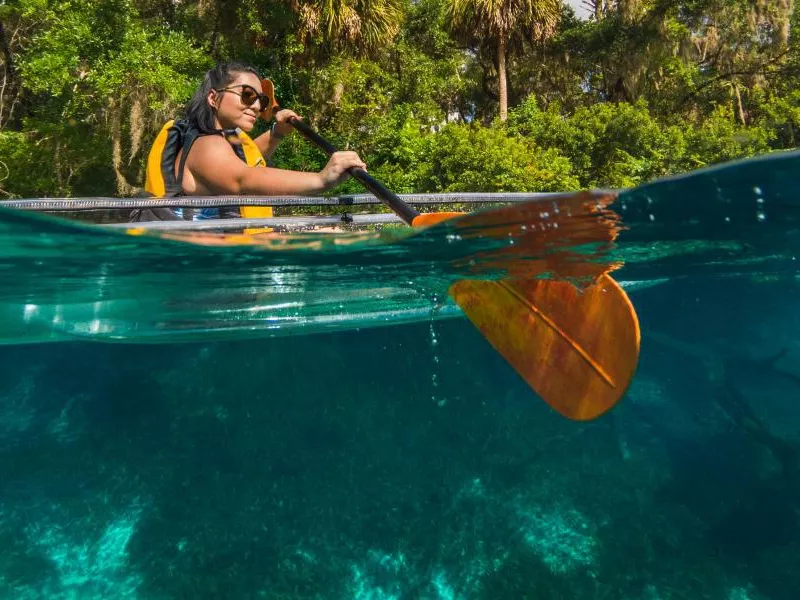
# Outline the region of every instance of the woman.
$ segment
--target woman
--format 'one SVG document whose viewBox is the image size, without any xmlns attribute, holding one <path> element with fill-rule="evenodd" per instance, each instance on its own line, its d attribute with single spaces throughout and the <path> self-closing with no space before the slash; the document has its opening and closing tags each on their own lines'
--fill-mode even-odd
<svg viewBox="0 0 800 600">
<path fill-rule="evenodd" d="M 253 67 L 237 62 L 228 62 L 209 70 L 186 108 L 186 119 L 165 124 L 149 154 L 146 190 L 153 196 L 184 195 L 307 195 L 325 192 L 348 179 L 347 169 L 354 167 L 367 168 L 356 152 L 344 151 L 334 153 L 320 173 L 304 172 L 267 167 L 266 162 L 274 152 L 283 137 L 294 130 L 288 120 L 298 115 L 289 109 L 278 110 L 271 130 L 252 140 L 246 133 L 254 128 L 258 118 L 271 120 L 274 99 L 263 94 L 261 78 Z M 218 218 L 220 209 L 203 209 L 198 218 Z M 227 211 L 221 216 L 240 216 L 237 207 L 234 215 Z M 271 216 L 271 209 L 268 214 L 245 214 L 241 216 Z"/>
</svg>

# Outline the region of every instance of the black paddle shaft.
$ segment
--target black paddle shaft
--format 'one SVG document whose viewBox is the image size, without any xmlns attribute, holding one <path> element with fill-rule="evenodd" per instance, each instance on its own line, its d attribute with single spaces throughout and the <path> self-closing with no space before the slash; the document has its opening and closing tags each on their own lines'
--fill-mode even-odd
<svg viewBox="0 0 800 600">
<path fill-rule="evenodd" d="M 392 209 L 406 224 L 411 225 L 413 221 L 420 213 L 407 204 L 394 193 L 362 169 L 353 167 L 347 171 L 368 190 Z M 292 116 L 290 123 L 306 138 L 318 146 L 330 156 L 338 150 L 304 122 Z"/>
</svg>

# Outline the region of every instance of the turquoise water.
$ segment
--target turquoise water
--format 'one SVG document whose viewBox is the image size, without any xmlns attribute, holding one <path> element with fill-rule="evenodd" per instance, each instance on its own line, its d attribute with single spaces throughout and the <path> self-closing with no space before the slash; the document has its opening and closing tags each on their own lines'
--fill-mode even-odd
<svg viewBox="0 0 800 600">
<path fill-rule="evenodd" d="M 618 228 L 619 216 L 592 197 L 566 196 L 562 199 L 527 203 L 469 216 L 420 231 L 404 227 L 386 227 L 376 231 L 352 230 L 336 234 L 316 232 L 247 237 L 245 243 L 234 243 L 215 234 L 154 231 L 144 235 L 127 235 L 119 229 L 100 229 L 43 216 L 0 211 L 5 277 L 0 284 L 0 320 L 6 324 L 0 343 L 86 339 L 169 343 L 177 341 L 296 335 L 323 331 L 348 330 L 460 316 L 446 291 L 452 282 L 468 277 L 497 278 L 520 269 L 538 276 L 568 276 L 579 285 L 606 269 L 614 261 L 610 235 Z"/>
<path fill-rule="evenodd" d="M 445 225 L 414 236 L 399 228 L 338 238 L 320 233 L 267 242 L 257 247 L 229 248 L 85 229 L 53 219 L 3 211 L 0 250 L 0 366 L 0 598 L 359 598 L 508 598 L 789 600 L 800 587 L 800 311 L 800 203 L 795 182 L 800 155 L 778 154 L 629 190 L 604 209 L 580 211 L 578 205 L 518 208 L 502 217 L 502 236 L 490 227 Z M 587 424 L 560 418 L 532 392 L 446 297 L 448 283 L 467 276 L 495 277 L 534 261 L 586 274 L 621 260 L 614 276 L 630 294 L 642 326 L 642 355 L 629 394 L 609 414 Z M 620 233 L 613 245 L 602 239 L 610 224 Z M 531 239 L 550 240 L 532 250 Z"/>
</svg>

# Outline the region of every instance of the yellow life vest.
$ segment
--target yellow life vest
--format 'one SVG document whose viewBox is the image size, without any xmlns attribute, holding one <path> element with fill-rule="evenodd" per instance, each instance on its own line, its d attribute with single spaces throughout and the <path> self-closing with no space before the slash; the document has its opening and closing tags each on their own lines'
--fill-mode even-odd
<svg viewBox="0 0 800 600">
<path fill-rule="evenodd" d="M 145 191 L 150 195 L 156 197 L 174 197 L 182 194 L 182 178 L 185 161 L 192 144 L 201 134 L 182 120 L 173 120 L 167 122 L 162 128 L 155 139 L 148 156 L 145 179 Z M 252 138 L 243 131 L 236 130 L 242 145 L 232 144 L 235 153 L 250 167 L 266 167 L 266 161 Z M 271 206 L 241 206 L 239 215 L 244 218 L 271 218 L 274 214 Z M 175 163 L 178 153 L 184 149 L 177 178 L 175 174 Z M 272 231 L 270 228 L 245 229 L 246 234 L 262 233 Z"/>
</svg>

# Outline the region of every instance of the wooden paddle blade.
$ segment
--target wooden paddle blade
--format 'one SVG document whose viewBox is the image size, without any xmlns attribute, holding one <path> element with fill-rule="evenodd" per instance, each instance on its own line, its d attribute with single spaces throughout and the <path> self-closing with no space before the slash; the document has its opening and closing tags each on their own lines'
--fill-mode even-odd
<svg viewBox="0 0 800 600">
<path fill-rule="evenodd" d="M 612 408 L 625 393 L 637 367 L 640 343 L 640 330 L 635 310 L 622 288 L 607 274 L 602 274 L 593 285 L 581 291 L 568 282 L 549 280 L 461 280 L 451 285 L 450 294 L 472 322 L 493 346 L 543 399 L 560 414 L 575 420 L 592 420 Z"/>
</svg>

